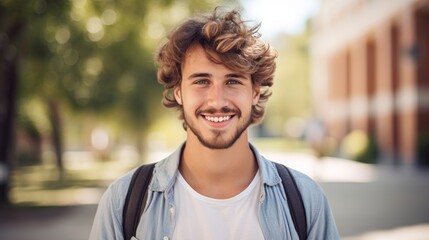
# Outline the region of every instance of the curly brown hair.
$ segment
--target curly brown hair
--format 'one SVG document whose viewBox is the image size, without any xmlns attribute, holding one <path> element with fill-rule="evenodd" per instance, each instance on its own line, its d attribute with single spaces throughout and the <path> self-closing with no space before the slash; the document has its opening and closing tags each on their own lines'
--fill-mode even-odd
<svg viewBox="0 0 429 240">
<path fill-rule="evenodd" d="M 180 118 L 183 119 L 183 109 L 173 96 L 172 91 L 176 86 L 180 85 L 182 76 L 181 69 L 187 50 L 194 44 L 200 44 L 206 52 L 216 53 L 221 61 L 219 61 L 207 54 L 212 62 L 221 63 L 231 69 L 237 71 L 250 74 L 253 86 L 261 87 L 259 102 L 252 109 L 252 116 L 251 123 L 255 123 L 261 120 L 264 114 L 264 104 L 271 95 L 270 87 L 272 86 L 274 74 L 276 66 L 275 60 L 277 53 L 266 43 L 261 40 L 258 32 L 260 24 L 249 28 L 242 19 L 239 12 L 235 10 L 227 12 L 222 12 L 218 7 L 211 14 L 203 15 L 192 18 L 186 21 L 180 25 L 168 35 L 166 43 L 162 45 L 156 57 L 156 61 L 158 65 L 158 81 L 165 86 L 163 97 L 163 105 L 169 108 L 176 108 L 182 110 Z"/>
</svg>

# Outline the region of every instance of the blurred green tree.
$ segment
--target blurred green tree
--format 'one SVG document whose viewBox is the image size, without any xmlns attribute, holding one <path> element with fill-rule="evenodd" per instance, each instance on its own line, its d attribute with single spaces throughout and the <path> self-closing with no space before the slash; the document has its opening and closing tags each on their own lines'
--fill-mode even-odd
<svg viewBox="0 0 429 240">
<path fill-rule="evenodd" d="M 292 35 L 290 34 L 281 34 L 276 37 L 274 44 L 278 52 L 278 56 L 276 74 L 273 87 L 273 94 L 268 103 L 266 116 L 263 123 L 270 135 L 283 136 L 289 134 L 285 131 L 288 120 L 298 118 L 304 120 L 311 117 L 311 108 L 310 67 L 309 44 L 310 39 L 311 23 L 309 22 L 305 30 L 301 33 Z"/>
<path fill-rule="evenodd" d="M 168 29 L 179 21 L 197 11 L 207 10 L 224 3 L 234 6 L 237 1 L 159 0 L 144 1 L 134 0 L 115 1 L 111 0 L 67 0 L 63 1 L 47 0 L 1 0 L 0 5 L 0 164 L 0 203 L 7 203 L 10 184 L 10 170 L 14 155 L 14 131 L 17 118 L 22 115 L 30 119 L 35 113 L 24 111 L 37 111 L 28 106 L 36 100 L 44 106 L 49 125 L 49 133 L 56 158 L 58 169 L 62 173 L 63 132 L 62 115 L 65 109 L 70 112 L 88 114 L 108 119 L 120 126 L 121 130 L 136 137 L 137 143 L 142 141 L 142 134 L 155 116 L 161 95 L 161 90 L 156 81 L 156 71 L 153 62 L 153 53 Z M 43 136 L 47 133 L 40 131 Z"/>
</svg>

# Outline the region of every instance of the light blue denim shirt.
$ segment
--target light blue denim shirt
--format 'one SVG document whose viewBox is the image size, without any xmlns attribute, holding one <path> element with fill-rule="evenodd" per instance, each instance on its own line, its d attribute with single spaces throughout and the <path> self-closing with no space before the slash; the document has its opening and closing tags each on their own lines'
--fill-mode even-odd
<svg viewBox="0 0 429 240">
<path fill-rule="evenodd" d="M 136 235 L 134 239 L 156 239 L 169 240 L 173 234 L 176 222 L 173 186 L 175 182 L 182 150 L 184 145 L 183 143 L 173 154 L 156 164 L 152 180 L 149 186 L 147 202 L 145 209 L 138 226 Z M 259 212 L 259 221 L 265 239 L 270 240 L 284 239 L 299 240 L 298 235 L 295 230 L 284 190 L 281 181 L 274 164 L 262 157 L 254 147 L 250 145 L 256 157 L 259 167 L 259 173 L 261 177 Z M 307 176 L 291 169 L 299 190 L 302 196 L 306 212 L 308 239 L 318 239 L 323 240 L 340 239 L 330 207 L 324 194 L 318 184 Z M 101 198 L 90 234 L 90 240 L 113 240 L 123 240 L 122 223 L 122 214 L 125 198 L 134 169 L 112 183 Z"/>
</svg>

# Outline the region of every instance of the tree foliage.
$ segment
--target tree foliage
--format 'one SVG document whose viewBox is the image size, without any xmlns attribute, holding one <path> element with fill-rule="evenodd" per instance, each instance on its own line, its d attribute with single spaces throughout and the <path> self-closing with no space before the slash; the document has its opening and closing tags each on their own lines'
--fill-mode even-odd
<svg viewBox="0 0 429 240">
<path fill-rule="evenodd" d="M 269 132 L 273 135 L 284 135 L 285 126 L 288 120 L 295 118 L 305 119 L 311 117 L 310 74 L 310 63 L 309 48 L 310 32 L 307 27 L 307 30 L 297 35 L 288 35 L 282 34 L 277 37 L 275 43 L 278 53 L 277 68 L 273 88 L 273 94 L 268 103 L 267 108 L 267 112 L 264 123 Z"/>
<path fill-rule="evenodd" d="M 194 12 L 211 9 L 225 2 L 231 5 L 230 1 L 166 0 L 153 0 L 149 1 L 131 0 L 116 1 L 112 0 L 0 0 L 0 50 L 2 62 L 0 69 L 0 94 L 0 131 L 0 161 L 6 163 L 13 159 L 13 133 L 4 130 L 15 128 L 14 124 L 23 122 L 36 128 L 36 132 L 46 135 L 46 131 L 52 132 L 51 138 L 57 153 L 57 158 L 61 158 L 63 131 L 64 127 L 61 122 L 64 113 L 83 114 L 102 117 L 115 124 L 128 134 L 140 135 L 156 116 L 162 91 L 156 80 L 156 71 L 153 61 L 153 53 L 169 28 Z M 47 121 L 40 121 L 40 109 L 31 107 L 35 105 L 43 105 Z M 10 169 L 9 163 L 0 165 L 0 168 Z M 7 187 L 0 194 L 3 198 L 7 191 Z M 42 128 L 43 122 L 48 123 L 49 127 Z M 26 120 L 20 122 L 15 116 Z"/>
</svg>

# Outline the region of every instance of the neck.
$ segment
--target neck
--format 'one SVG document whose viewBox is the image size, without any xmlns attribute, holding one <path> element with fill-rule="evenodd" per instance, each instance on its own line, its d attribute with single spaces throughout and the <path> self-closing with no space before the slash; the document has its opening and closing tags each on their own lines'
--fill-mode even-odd
<svg viewBox="0 0 429 240">
<path fill-rule="evenodd" d="M 239 193 L 247 187 L 253 179 L 258 168 L 255 158 L 248 142 L 247 131 L 243 131 L 242 135 L 231 147 L 224 149 L 210 149 L 201 144 L 197 138 L 188 132 L 187 142 L 183 151 L 182 158 L 180 163 L 179 170 L 187 182 L 197 191 L 206 196 L 218 198 L 224 198 L 231 197 Z"/>
</svg>

